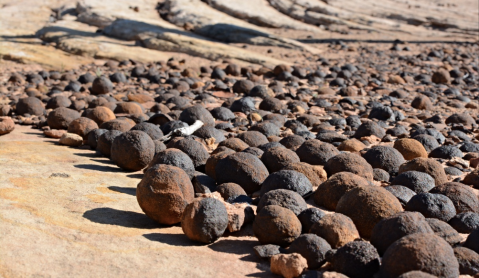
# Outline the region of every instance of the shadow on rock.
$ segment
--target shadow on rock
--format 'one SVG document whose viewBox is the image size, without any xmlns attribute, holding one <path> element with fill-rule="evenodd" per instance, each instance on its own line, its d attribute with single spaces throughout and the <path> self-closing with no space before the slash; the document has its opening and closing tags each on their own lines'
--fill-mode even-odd
<svg viewBox="0 0 479 278">
<path fill-rule="evenodd" d="M 190 240 L 186 235 L 182 234 L 169 234 L 155 233 L 152 233 L 148 234 L 144 234 L 143 236 L 148 239 L 152 241 L 155 241 L 174 246 L 201 246 L 205 244 L 198 243 Z"/>
<path fill-rule="evenodd" d="M 124 187 L 112 186 L 110 186 L 107 188 L 113 191 L 130 195 L 135 196 L 136 196 L 136 188 Z"/>
<path fill-rule="evenodd" d="M 120 168 L 114 167 L 106 166 L 91 164 L 77 164 L 79 165 L 74 165 L 75 168 L 85 169 L 90 170 L 94 170 L 104 172 L 123 172 Z"/>
<path fill-rule="evenodd" d="M 132 178 L 142 179 L 144 175 L 145 174 L 139 173 L 135 174 L 131 174 L 127 175 L 127 177 Z"/>
<path fill-rule="evenodd" d="M 148 229 L 152 229 L 162 227 L 158 223 L 149 218 L 145 214 L 129 211 L 124 211 L 111 208 L 96 208 L 85 212 L 83 215 L 83 217 L 93 222 L 102 224 L 113 225 L 121 226 L 129 228 Z"/>
<path fill-rule="evenodd" d="M 259 244 L 259 241 L 250 240 L 228 239 L 224 239 L 211 244 L 207 247 L 217 252 L 229 253 L 239 255 L 246 255 L 239 259 L 243 261 L 256 262 L 260 262 L 258 258 L 254 255 L 253 251 L 253 247 Z"/>
</svg>

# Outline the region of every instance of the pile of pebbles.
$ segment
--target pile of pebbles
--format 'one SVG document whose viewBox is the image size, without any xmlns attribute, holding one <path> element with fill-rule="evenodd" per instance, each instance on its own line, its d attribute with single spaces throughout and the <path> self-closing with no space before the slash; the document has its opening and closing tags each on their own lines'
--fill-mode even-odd
<svg viewBox="0 0 479 278">
<path fill-rule="evenodd" d="M 284 64 L 270 68 L 258 66 L 242 66 L 226 60 L 195 68 L 185 67 L 182 61 L 174 60 L 143 64 L 134 61 L 108 62 L 102 66 L 84 66 L 68 72 L 14 72 L 6 83 L 0 84 L 0 97 L 9 103 L 0 106 L 0 134 L 11 132 L 15 124 L 32 125 L 62 144 L 75 147 L 88 146 L 126 171 L 143 171 L 144 175 L 137 188 L 137 201 L 146 215 L 161 224 L 180 225 L 186 236 L 194 241 L 209 244 L 230 233 L 250 228 L 259 242 L 253 253 L 271 263 L 271 272 L 288 277 L 456 277 L 461 274 L 472 275 L 479 273 L 479 88 L 477 60 L 478 44 L 451 44 L 424 47 L 417 53 L 403 51 L 396 44 L 390 49 L 379 50 L 367 45 L 356 48 L 358 57 L 330 59 L 311 57 L 308 63 L 293 66 Z"/>
</svg>

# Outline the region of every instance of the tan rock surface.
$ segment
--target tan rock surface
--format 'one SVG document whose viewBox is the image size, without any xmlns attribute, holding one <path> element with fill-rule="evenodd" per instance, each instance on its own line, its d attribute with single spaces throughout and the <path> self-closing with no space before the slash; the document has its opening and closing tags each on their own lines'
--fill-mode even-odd
<svg viewBox="0 0 479 278">
<path fill-rule="evenodd" d="M 144 215 L 136 202 L 135 190 L 142 174 L 122 172 L 105 158 L 98 157 L 90 150 L 58 146 L 55 140 L 45 138 L 40 131 L 23 126 L 18 126 L 13 132 L 0 138 L 0 247 L 0 277 L 92 277 L 93 273 L 97 277 L 214 277 L 242 277 L 261 272 L 262 277 L 273 276 L 264 272 L 269 266 L 257 264 L 252 251 L 258 240 L 249 236 L 224 238 L 208 246 L 199 246 L 189 241 L 178 226 L 169 227 L 161 226 Z"/>
</svg>

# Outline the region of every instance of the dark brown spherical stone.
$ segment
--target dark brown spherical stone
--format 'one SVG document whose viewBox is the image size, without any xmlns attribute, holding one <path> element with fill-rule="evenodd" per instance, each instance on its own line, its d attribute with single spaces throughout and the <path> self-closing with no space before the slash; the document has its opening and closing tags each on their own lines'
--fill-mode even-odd
<svg viewBox="0 0 479 278">
<path fill-rule="evenodd" d="M 384 219 L 377 223 L 373 229 L 370 242 L 377 248 L 379 254 L 383 255 L 389 246 L 397 240 L 407 235 L 417 233 L 426 233 L 433 234 L 434 232 L 431 228 L 423 215 L 417 212 L 402 212 Z"/>
<path fill-rule="evenodd" d="M 456 247 L 455 249 L 454 247 L 454 252 L 455 256 L 458 261 L 460 274 L 465 275 L 470 275 L 472 276 L 478 273 L 479 273 L 479 254 L 468 248 L 462 247 Z"/>
<path fill-rule="evenodd" d="M 305 175 L 310 181 L 313 187 L 313 189 L 316 188 L 323 182 L 327 179 L 327 175 L 322 166 L 318 166 L 307 164 L 309 163 L 302 162 L 299 162 L 295 163 L 291 163 L 287 165 L 282 169 L 285 170 L 293 170 L 301 173 Z"/>
<path fill-rule="evenodd" d="M 331 144 L 322 142 L 316 139 L 312 139 L 304 142 L 296 151 L 297 154 L 302 162 L 308 163 L 312 165 L 325 165 L 329 159 L 341 153 Z"/>
<path fill-rule="evenodd" d="M 360 238 L 359 233 L 356 227 L 351 219 L 345 215 L 338 213 L 334 213 L 332 214 L 328 214 L 319 219 L 316 223 L 314 223 L 309 232 L 310 233 L 315 234 L 323 238 L 334 248 L 338 248 L 349 242 L 353 241 Z"/>
<path fill-rule="evenodd" d="M 254 83 L 252 81 L 245 79 L 241 80 L 239 80 L 234 83 L 232 88 L 234 92 L 242 94 L 248 94 L 249 91 L 254 87 Z"/>
<path fill-rule="evenodd" d="M 282 101 L 276 98 L 270 97 L 265 97 L 261 103 L 260 102 L 259 108 L 262 110 L 273 112 L 281 112 L 282 109 L 285 109 L 286 106 L 284 105 Z"/>
<path fill-rule="evenodd" d="M 122 132 L 126 132 L 130 130 L 133 126 L 133 125 L 131 122 L 124 119 L 122 119 L 118 118 L 120 119 L 115 119 L 105 122 L 100 125 L 100 128 L 110 130 L 117 130 Z"/>
<path fill-rule="evenodd" d="M 117 130 L 108 130 L 105 132 L 99 137 L 96 150 L 100 152 L 103 156 L 110 157 L 111 153 L 111 147 L 115 138 L 120 135 L 122 134 L 122 132 Z"/>
<path fill-rule="evenodd" d="M 383 138 L 386 134 L 384 129 L 375 122 L 373 121 L 367 121 L 365 122 L 359 126 L 354 135 L 354 138 L 360 139 L 363 137 L 365 137 L 373 135 L 379 138 Z"/>
<path fill-rule="evenodd" d="M 391 147 L 383 146 L 375 146 L 367 151 L 362 157 L 374 168 L 379 168 L 384 170 L 390 173 L 396 173 L 399 169 L 400 165 L 404 163 L 405 161 L 401 153 L 397 150 Z"/>
<path fill-rule="evenodd" d="M 385 182 L 389 182 L 390 178 L 390 174 L 384 170 L 379 168 L 374 168 L 373 171 L 373 179 L 376 181 Z"/>
<path fill-rule="evenodd" d="M 264 151 L 258 148 L 254 147 L 250 147 L 242 151 L 243 152 L 248 153 L 254 155 L 260 159 L 261 159 L 261 158 L 264 153 Z"/>
<path fill-rule="evenodd" d="M 470 233 L 463 245 L 463 246 L 472 250 L 476 252 L 477 253 L 479 253 L 479 229 L 476 229 Z"/>
<path fill-rule="evenodd" d="M 219 147 L 222 146 L 229 148 L 237 152 L 240 152 L 248 148 L 249 146 L 249 145 L 245 143 L 245 142 L 238 138 L 230 138 L 223 141 L 219 144 Z"/>
<path fill-rule="evenodd" d="M 0 117 L 0 135 L 8 134 L 9 133 L 15 129 L 15 124 L 13 120 L 9 117 Z"/>
<path fill-rule="evenodd" d="M 116 107 L 114 111 L 116 113 L 122 114 L 137 115 L 142 115 L 143 113 L 144 108 L 139 104 L 134 102 L 121 102 L 116 104 Z"/>
<path fill-rule="evenodd" d="M 325 208 L 329 210 L 335 210 L 338 203 L 342 196 L 347 192 L 356 187 L 363 186 L 370 186 L 367 180 L 359 176 L 349 172 L 341 172 L 333 175 L 326 181 L 319 185 L 313 196 L 313 199 L 316 204 Z"/>
<path fill-rule="evenodd" d="M 284 189 L 277 189 L 269 191 L 262 196 L 259 203 L 257 207 L 257 211 L 259 211 L 263 208 L 270 205 L 275 205 L 280 206 L 286 208 L 290 210 L 297 215 L 298 215 L 308 207 L 304 199 L 297 193 L 293 191 Z"/>
<path fill-rule="evenodd" d="M 279 136 L 280 134 L 280 129 L 277 125 L 272 122 L 266 121 L 263 122 L 258 124 L 257 124 L 251 127 L 251 131 L 252 130 L 258 131 L 262 133 L 267 137 L 274 136 Z"/>
<path fill-rule="evenodd" d="M 306 141 L 302 136 L 296 135 L 290 135 L 281 139 L 279 142 L 287 148 L 292 150 L 295 151 Z"/>
<path fill-rule="evenodd" d="M 138 203 L 145 214 L 152 219 L 162 224 L 172 225 L 180 222 L 183 212 L 188 204 L 192 202 L 194 198 L 194 191 L 193 186 L 187 174 L 181 169 L 177 167 L 163 164 L 152 167 L 145 171 L 144 175 L 137 187 L 136 194 Z"/>
<path fill-rule="evenodd" d="M 225 205 L 219 200 L 212 198 L 204 198 L 200 199 L 196 199 L 185 208 L 181 222 L 182 230 L 189 239 L 208 244 L 215 241 L 222 236 L 228 225 L 228 214 Z"/>
<path fill-rule="evenodd" d="M 274 147 L 269 149 L 264 152 L 261 158 L 262 161 L 269 171 L 271 173 L 276 172 L 282 169 L 289 164 L 294 163 L 299 163 L 300 160 L 296 153 L 290 150 L 283 147 Z"/>
<path fill-rule="evenodd" d="M 326 254 L 331 248 L 330 244 L 322 238 L 314 234 L 305 234 L 301 235 L 293 241 L 287 250 L 288 253 L 298 253 L 307 260 L 309 270 L 310 269 L 316 269 L 321 267 L 326 261 Z"/>
<path fill-rule="evenodd" d="M 15 109 L 16 114 L 21 115 L 27 114 L 41 116 L 39 115 L 43 115 L 44 109 L 44 107 L 42 103 L 38 98 L 34 97 L 29 97 L 20 99 L 16 105 L 16 111 Z"/>
<path fill-rule="evenodd" d="M 95 129 L 99 129 L 97 123 L 90 119 L 85 117 L 81 117 L 74 120 L 69 124 L 68 128 L 68 132 L 77 134 L 81 136 L 85 139 L 90 132 Z"/>
<path fill-rule="evenodd" d="M 290 170 L 280 170 L 269 175 L 264 181 L 261 186 L 260 196 L 262 196 L 269 191 L 279 189 L 284 189 L 291 190 L 303 196 L 312 191 L 312 185 L 306 176 L 299 172 Z"/>
<path fill-rule="evenodd" d="M 113 111 L 106 107 L 102 106 L 99 106 L 92 109 L 88 109 L 85 114 L 87 115 L 85 116 L 93 120 L 99 125 L 104 124 L 102 123 L 107 122 L 116 118 L 115 113 L 114 115 Z"/>
<path fill-rule="evenodd" d="M 317 208 L 313 207 L 304 210 L 298 215 L 298 219 L 299 219 L 302 225 L 302 233 L 308 233 L 313 225 L 326 215 L 323 211 Z"/>
<path fill-rule="evenodd" d="M 191 159 L 192 160 L 195 167 L 199 167 L 205 165 L 207 160 L 210 156 L 204 145 L 197 141 L 192 139 L 183 139 L 178 141 L 172 146 L 175 148 L 179 149 L 188 155 Z"/>
<path fill-rule="evenodd" d="M 332 256 L 331 261 L 332 269 L 337 272 L 344 274 L 352 278 L 363 278 L 372 277 L 375 273 L 379 271 L 380 265 L 380 257 L 376 249 L 370 243 L 363 241 L 354 241 L 348 243 L 336 250 Z"/>
<path fill-rule="evenodd" d="M 227 150 L 220 152 L 212 154 L 207 160 L 205 166 L 205 173 L 209 176 L 216 180 L 216 166 L 220 160 L 227 157 L 227 156 L 235 153 L 236 152 L 230 149 L 228 147 Z"/>
<path fill-rule="evenodd" d="M 97 149 L 98 141 L 101 135 L 107 131 L 108 130 L 102 129 L 95 129 L 91 131 L 90 131 L 87 137 L 87 143 L 93 151 Z"/>
<path fill-rule="evenodd" d="M 145 132 L 136 130 L 126 132 L 116 137 L 111 147 L 111 158 L 120 168 L 131 171 L 137 171 L 143 169 L 150 163 L 154 156 L 155 146 L 152 139 Z"/>
<path fill-rule="evenodd" d="M 412 100 L 411 106 L 414 108 L 422 110 L 431 110 L 433 109 L 433 105 L 429 97 L 428 97 L 424 95 L 420 95 L 416 97 Z"/>
<path fill-rule="evenodd" d="M 261 145 L 265 144 L 269 142 L 266 136 L 260 132 L 258 131 L 248 131 L 238 135 L 238 138 L 245 142 L 247 144 L 252 147 L 257 147 Z"/>
<path fill-rule="evenodd" d="M 69 98 L 63 95 L 59 95 L 51 98 L 47 103 L 46 108 L 49 109 L 55 109 L 61 107 L 70 107 L 70 106 L 72 103 Z"/>
<path fill-rule="evenodd" d="M 450 220 L 455 214 L 456 216 L 456 211 L 452 202 L 449 198 L 445 196 L 440 194 L 424 193 L 420 193 L 411 198 L 411 200 L 406 204 L 405 209 L 407 211 L 416 211 L 422 213 L 425 217 L 430 218 L 436 218 L 446 222 Z"/>
<path fill-rule="evenodd" d="M 468 126 L 469 126 L 476 122 L 475 121 L 474 118 L 472 118 L 468 113 L 456 114 L 453 114 L 446 119 L 445 123 L 448 124 L 452 124 L 454 123 L 458 124 L 462 124 Z"/>
<path fill-rule="evenodd" d="M 92 94 L 94 95 L 107 94 L 113 91 L 113 85 L 109 79 L 106 77 L 102 76 L 95 78 L 95 79 L 92 84 L 91 91 Z"/>
<path fill-rule="evenodd" d="M 158 140 L 153 140 L 153 141 L 155 145 L 155 155 L 162 151 L 166 150 L 167 148 L 166 146 L 162 141 Z"/>
<path fill-rule="evenodd" d="M 422 158 L 418 157 L 403 164 L 399 167 L 399 174 L 409 171 L 417 171 L 426 173 L 433 177 L 435 181 L 435 185 L 439 185 L 448 182 L 447 176 L 446 175 L 444 169 L 440 163 L 433 159 L 429 158 Z"/>
<path fill-rule="evenodd" d="M 215 125 L 215 121 L 213 117 L 210 112 L 200 105 L 194 105 L 196 106 L 189 107 L 183 110 L 179 116 L 179 120 L 184 122 L 190 125 L 194 124 L 195 121 L 199 120 L 203 122 L 205 126 L 213 126 Z"/>
<path fill-rule="evenodd" d="M 336 208 L 336 212 L 341 213 L 351 218 L 355 224 L 361 236 L 365 238 L 370 238 L 374 227 L 381 220 L 402 211 L 402 207 L 397 198 L 388 191 L 383 188 L 374 186 L 364 186 L 360 187 L 357 187 L 344 194 L 339 201 Z"/>
<path fill-rule="evenodd" d="M 67 129 L 70 123 L 74 120 L 80 118 L 80 114 L 76 111 L 68 108 L 60 107 L 50 112 L 47 118 L 47 122 L 50 128 L 55 129 Z"/>
<path fill-rule="evenodd" d="M 249 194 L 250 194 L 260 189 L 263 182 L 268 176 L 269 172 L 260 159 L 253 155 L 243 152 L 232 154 L 218 161 L 215 171 L 216 179 L 217 183 L 221 184 L 222 183 L 231 182 L 239 184 Z"/>
<path fill-rule="evenodd" d="M 368 180 L 373 180 L 373 169 L 371 165 L 363 158 L 357 154 L 349 153 L 341 153 L 329 159 L 326 164 L 324 168 L 328 175 L 329 176 L 333 175 L 340 172 L 350 172 L 360 176 Z"/>
<path fill-rule="evenodd" d="M 470 233 L 474 230 L 479 228 L 479 214 L 472 212 L 462 212 L 464 213 L 459 213 L 454 216 L 454 217 L 450 219 L 448 223 L 456 230 L 460 233 L 465 233 L 469 234 Z"/>
<path fill-rule="evenodd" d="M 257 215 L 253 223 L 253 228 L 255 236 L 256 236 L 261 244 L 275 244 L 283 247 L 288 245 L 300 236 L 302 227 L 300 222 L 296 216 L 291 210 L 275 205 L 271 205 L 263 208 Z"/>
<path fill-rule="evenodd" d="M 217 191 L 222 197 L 225 201 L 230 202 L 231 202 L 238 197 L 242 195 L 247 195 L 243 188 L 239 185 L 234 183 L 224 183 L 222 184 L 217 186 Z"/>
<path fill-rule="evenodd" d="M 382 278 L 397 277 L 402 274 L 414 270 L 418 270 L 435 275 L 439 277 L 451 278 L 459 276 L 459 265 L 452 248 L 447 242 L 440 237 L 435 235 L 422 233 L 417 233 L 400 238 L 390 246 L 382 258 L 382 263 L 380 273 Z"/>
<path fill-rule="evenodd" d="M 193 133 L 193 135 L 197 136 L 204 139 L 214 138 L 215 139 L 215 143 L 219 143 L 225 140 L 226 140 L 223 131 L 222 131 L 211 126 L 204 126 L 202 127 Z"/>
<path fill-rule="evenodd" d="M 437 276 L 431 275 L 431 274 L 420 271 L 410 271 L 408 272 L 403 274 L 397 277 L 400 278 L 437 278 Z"/>
<path fill-rule="evenodd" d="M 463 181 L 464 184 L 473 186 L 474 188 L 479 189 L 479 168 L 467 174 Z"/>
<path fill-rule="evenodd" d="M 180 168 L 185 171 L 191 180 L 194 176 L 195 170 L 193 162 L 189 156 L 180 150 L 175 148 L 170 148 L 156 154 L 148 166 L 148 168 L 154 165 L 159 164 L 165 164 L 175 166 Z"/>
<path fill-rule="evenodd" d="M 391 185 L 401 185 L 406 187 L 417 193 L 427 192 L 432 189 L 435 185 L 435 181 L 433 177 L 426 173 L 417 171 L 406 171 L 398 175 L 391 183 Z"/>
<path fill-rule="evenodd" d="M 433 188 L 428 192 L 435 193 L 444 195 L 448 197 L 453 203 L 457 213 L 468 212 L 472 212 L 479 213 L 479 200 L 473 189 L 472 189 L 464 184 L 457 182 L 448 182 Z"/>
<path fill-rule="evenodd" d="M 139 123 L 132 127 L 130 130 L 139 130 L 144 132 L 148 134 L 152 140 L 157 140 L 163 137 L 163 133 L 160 128 L 156 125 L 150 123 L 144 122 L 140 123 Z"/>
<path fill-rule="evenodd" d="M 411 198 L 416 195 L 416 193 L 407 187 L 400 185 L 391 185 L 383 188 L 385 189 L 392 193 L 399 201 L 403 207 L 404 208 Z"/>
<path fill-rule="evenodd" d="M 438 219 L 434 218 L 426 218 L 426 220 L 431 228 L 437 236 L 439 236 L 445 240 L 452 246 L 456 245 L 463 240 L 461 236 L 458 232 L 447 223 Z"/>
</svg>

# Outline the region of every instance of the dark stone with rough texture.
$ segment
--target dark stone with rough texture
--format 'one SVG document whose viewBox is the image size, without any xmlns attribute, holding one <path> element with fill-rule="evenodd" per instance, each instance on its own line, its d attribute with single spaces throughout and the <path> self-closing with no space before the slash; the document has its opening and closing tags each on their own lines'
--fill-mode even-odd
<svg viewBox="0 0 479 278">
<path fill-rule="evenodd" d="M 468 212 L 472 212 L 479 213 L 479 199 L 473 189 L 464 184 L 457 182 L 448 182 L 433 188 L 428 192 L 433 193 L 441 194 L 448 197 L 453 203 L 457 213 Z"/>
<path fill-rule="evenodd" d="M 336 212 L 341 213 L 351 218 L 355 224 L 361 236 L 365 238 L 370 238 L 374 227 L 377 223 L 383 219 L 391 216 L 403 210 L 401 205 L 397 199 L 388 191 L 383 188 L 374 186 L 363 186 L 354 188 L 342 196 L 337 205 Z"/>
<path fill-rule="evenodd" d="M 108 130 L 104 129 L 94 129 L 88 133 L 87 139 L 87 143 L 90 147 L 92 150 L 96 150 L 100 136 Z"/>
<path fill-rule="evenodd" d="M 454 247 L 454 252 L 455 256 L 458 261 L 460 274 L 465 275 L 470 275 L 472 276 L 479 273 L 479 254 L 468 248 L 462 247 L 456 247 L 455 249 Z"/>
<path fill-rule="evenodd" d="M 329 210 L 335 210 L 338 202 L 345 193 L 357 187 L 364 186 L 370 186 L 367 180 L 359 176 L 349 172 L 341 172 L 330 176 L 328 180 L 319 185 L 313 196 L 314 203 L 325 208 Z"/>
<path fill-rule="evenodd" d="M 216 241 L 218 238 L 222 236 L 228 225 L 228 214 L 225 205 L 219 200 L 211 198 L 194 199 L 185 209 L 182 217 L 181 224 L 182 230 L 189 239 L 208 244 Z"/>
<path fill-rule="evenodd" d="M 253 230 L 255 235 L 261 244 L 275 244 L 283 247 L 291 244 L 294 240 L 300 236 L 302 227 L 300 222 L 296 216 L 291 210 L 275 205 L 271 205 L 263 208 L 257 215 L 253 223 Z"/>
<path fill-rule="evenodd" d="M 153 140 L 143 131 L 136 130 L 126 132 L 116 137 L 111 146 L 111 160 L 121 168 L 130 171 L 137 171 L 143 169 L 150 163 L 154 156 L 155 146 Z"/>
<path fill-rule="evenodd" d="M 239 185 L 234 183 L 223 183 L 217 187 L 217 190 L 226 202 L 231 202 L 241 195 L 247 195 L 243 188 Z"/>
<path fill-rule="evenodd" d="M 404 237 L 393 243 L 388 249 L 382 258 L 382 263 L 380 273 L 381 277 L 388 278 L 398 277 L 400 275 L 409 271 L 418 270 L 435 275 L 439 277 L 450 278 L 457 278 L 459 275 L 459 265 L 452 248 L 447 242 L 440 237 L 435 235 L 420 233 L 416 233 Z"/>
<path fill-rule="evenodd" d="M 148 168 L 156 164 L 165 164 L 175 166 L 180 168 L 186 172 L 191 180 L 194 176 L 195 170 L 193 162 L 189 156 L 180 150 L 174 148 L 170 148 L 156 154 L 150 163 Z"/>
<path fill-rule="evenodd" d="M 196 168 L 205 165 L 207 160 L 210 156 L 204 145 L 197 141 L 192 139 L 185 139 L 187 138 L 179 140 L 175 143 L 174 143 L 173 147 L 178 149 L 182 151 L 188 155 L 191 159 L 192 160 L 195 167 Z"/>
<path fill-rule="evenodd" d="M 436 235 L 439 236 L 445 240 L 452 246 L 456 245 L 459 243 L 463 240 L 459 233 L 447 223 L 438 219 L 434 218 L 426 218 L 426 220 Z"/>
<path fill-rule="evenodd" d="M 272 244 L 267 244 L 265 245 L 260 245 L 253 247 L 253 249 L 256 255 L 261 259 L 266 260 L 270 260 L 272 256 L 282 253 L 284 253 L 281 251 L 285 251 L 280 246 Z"/>
<path fill-rule="evenodd" d="M 452 202 L 449 198 L 445 196 L 440 194 L 424 193 L 420 193 L 411 198 L 411 200 L 406 204 L 405 211 L 416 211 L 422 213 L 425 217 L 430 218 L 436 218 L 446 222 L 450 220 L 456 213 L 456 211 Z"/>
<path fill-rule="evenodd" d="M 47 120 L 48 126 L 52 129 L 67 129 L 71 122 L 76 119 L 80 118 L 80 113 L 74 110 L 68 108 L 62 107 L 61 107 L 51 111 L 48 115 Z"/>
<path fill-rule="evenodd" d="M 122 132 L 117 130 L 108 130 L 105 132 L 99 137 L 96 150 L 100 152 L 103 156 L 110 157 L 111 153 L 111 147 L 113 142 L 116 137 L 122 134 Z"/>
<path fill-rule="evenodd" d="M 380 265 L 380 256 L 374 246 L 367 242 L 363 241 L 353 241 L 346 244 L 335 251 L 331 258 L 332 269 L 337 272 L 344 274 L 352 278 L 363 278 L 372 277 L 375 273 L 379 271 Z"/>
<path fill-rule="evenodd" d="M 397 150 L 391 147 L 383 146 L 375 146 L 367 151 L 362 157 L 374 168 L 379 168 L 384 170 L 390 173 L 396 173 L 399 169 L 400 165 L 404 163 L 405 161 L 401 153 Z"/>
<path fill-rule="evenodd" d="M 350 153 L 341 153 L 329 159 L 325 165 L 324 169 L 327 173 L 329 177 L 330 176 L 340 172 L 350 172 L 362 177 L 368 180 L 373 180 L 373 168 L 365 159 L 360 156 L 356 154 Z"/>
<path fill-rule="evenodd" d="M 325 216 L 325 213 L 321 210 L 317 208 L 313 207 L 304 210 L 298 215 L 298 219 L 299 219 L 302 225 L 302 233 L 308 233 L 313 225 L 317 222 L 323 217 Z"/>
<path fill-rule="evenodd" d="M 288 165 L 292 163 L 299 163 L 300 159 L 297 154 L 293 151 L 283 147 L 275 147 L 269 149 L 265 151 L 261 157 L 262 161 L 269 171 L 271 173 L 281 170 Z"/>
<path fill-rule="evenodd" d="M 435 186 L 435 180 L 428 174 L 423 172 L 415 171 L 409 171 L 399 174 L 391 183 L 391 185 L 399 185 L 404 186 L 408 188 L 417 193 L 421 193 L 428 192 Z"/>
<path fill-rule="evenodd" d="M 407 187 L 399 185 L 391 185 L 383 188 L 385 189 L 392 193 L 399 201 L 403 207 L 403 209 L 408 202 L 409 202 L 412 197 L 416 195 L 416 193 Z"/>
<path fill-rule="evenodd" d="M 417 233 L 424 233 L 433 234 L 434 232 L 431 228 L 423 215 L 417 212 L 402 212 L 382 220 L 376 224 L 372 232 L 371 238 L 370 242 L 377 248 L 378 252 L 382 255 L 386 252 L 387 248 L 397 240 L 407 235 Z"/>
<path fill-rule="evenodd" d="M 312 191 L 312 185 L 308 178 L 303 174 L 299 172 L 291 170 L 282 170 L 277 172 L 270 174 L 264 181 L 261 186 L 260 196 L 262 196 L 269 191 L 279 189 L 285 189 L 294 191 L 302 196 Z"/>
<path fill-rule="evenodd" d="M 264 206 L 275 205 L 291 210 L 294 214 L 298 216 L 301 212 L 307 209 L 307 205 L 304 199 L 297 193 L 293 191 L 284 189 L 278 189 L 269 191 L 262 196 L 258 204 L 257 209 L 258 213 Z"/>
<path fill-rule="evenodd" d="M 341 153 L 331 144 L 322 142 L 316 139 L 312 139 L 304 142 L 296 151 L 296 153 L 302 162 L 308 163 L 312 165 L 325 165 L 329 159 Z"/>
<path fill-rule="evenodd" d="M 328 242 L 322 238 L 314 234 L 305 234 L 301 235 L 293 241 L 287 250 L 288 253 L 297 253 L 304 257 L 307 261 L 309 269 L 316 269 L 321 267 L 326 261 L 326 254 L 331 248 Z"/>
<path fill-rule="evenodd" d="M 479 253 L 479 229 L 476 229 L 470 233 L 463 245 L 463 246 L 468 248 L 476 252 L 477 253 Z"/>
<path fill-rule="evenodd" d="M 365 137 L 373 135 L 379 138 L 383 138 L 386 134 L 384 129 L 375 122 L 371 121 L 367 121 L 359 126 L 354 135 L 354 138 L 361 139 L 361 137 Z"/>
<path fill-rule="evenodd" d="M 137 124 L 130 129 L 131 130 L 139 130 L 144 132 L 149 135 L 152 140 L 157 140 L 163 137 L 163 133 L 160 128 L 156 125 L 150 123 L 144 122 Z"/>
<path fill-rule="evenodd" d="M 231 182 L 239 184 L 248 194 L 250 194 L 260 189 L 262 184 L 268 176 L 269 172 L 259 158 L 251 154 L 239 152 L 239 153 L 232 154 L 218 161 L 215 171 L 217 183 L 221 184 L 222 183 Z"/>
<path fill-rule="evenodd" d="M 188 124 L 189 125 L 191 125 L 195 123 L 195 121 L 199 120 L 203 122 L 205 126 L 214 126 L 215 122 L 214 118 L 213 117 L 210 112 L 200 105 L 194 105 L 196 106 L 189 107 L 183 110 L 179 116 L 179 120 Z"/>
<path fill-rule="evenodd" d="M 465 233 L 469 234 L 470 233 L 474 230 L 479 228 L 479 214 L 471 212 L 464 212 L 456 215 L 452 218 L 450 219 L 448 223 L 456 230 L 460 233 Z"/>
</svg>

